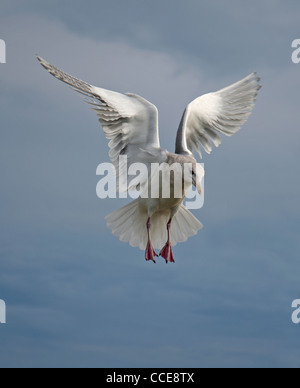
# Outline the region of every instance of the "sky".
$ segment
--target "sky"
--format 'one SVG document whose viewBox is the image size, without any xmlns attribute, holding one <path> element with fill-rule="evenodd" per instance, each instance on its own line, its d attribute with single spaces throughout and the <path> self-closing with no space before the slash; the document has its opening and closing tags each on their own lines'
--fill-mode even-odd
<svg viewBox="0 0 300 388">
<path fill-rule="evenodd" d="M 42 1 L 0 0 L 0 38 L 6 42 L 6 64 L 0 64 L 0 180 L 0 298 L 7 304 L 7 325 L 0 325 L 0 367 L 116 367 L 287 367 L 298 368 L 300 364 L 300 326 L 292 323 L 292 301 L 300 298 L 299 218 L 300 214 L 299 151 L 300 136 L 298 115 L 300 94 L 300 66 L 291 61 L 292 41 L 300 37 L 299 27 L 300 7 L 299 1 L 255 0 L 250 3 L 235 1 L 178 0 Z M 107 142 L 95 115 L 76 93 L 50 76 L 37 62 L 35 53 L 73 75 L 98 86 L 116 91 L 137 93 L 154 103 L 159 108 L 161 145 L 170 151 L 174 150 L 176 131 L 186 104 L 202 94 L 220 89 L 255 71 L 261 76 L 262 85 L 253 114 L 240 132 L 231 138 L 225 138 L 220 148 L 205 156 L 205 203 L 203 209 L 193 212 L 205 226 L 197 236 L 174 248 L 176 264 L 167 266 L 161 258 L 156 265 L 145 262 L 143 252 L 118 241 L 106 227 L 104 216 L 125 204 L 126 200 L 100 200 L 96 195 L 96 167 L 103 162 L 109 162 Z"/>
</svg>

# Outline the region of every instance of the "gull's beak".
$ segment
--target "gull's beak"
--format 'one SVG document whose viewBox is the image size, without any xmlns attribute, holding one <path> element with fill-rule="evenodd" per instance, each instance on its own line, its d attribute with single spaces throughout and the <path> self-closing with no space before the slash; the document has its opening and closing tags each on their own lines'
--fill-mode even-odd
<svg viewBox="0 0 300 388">
<path fill-rule="evenodd" d="M 198 182 L 195 175 L 194 175 L 192 179 L 192 182 L 193 184 L 196 188 L 200 196 L 201 195 L 202 195 L 203 190 L 202 187 L 201 182 Z"/>
<path fill-rule="evenodd" d="M 195 186 L 200 196 L 201 195 L 203 194 L 203 190 L 202 181 L 205 175 L 205 171 L 202 165 L 198 163 L 196 167 L 196 174 L 193 170 L 192 181 L 193 185 Z"/>
<path fill-rule="evenodd" d="M 193 173 L 192 180 L 193 187 L 194 185 L 196 187 L 197 186 L 196 181 L 196 177 Z"/>
</svg>

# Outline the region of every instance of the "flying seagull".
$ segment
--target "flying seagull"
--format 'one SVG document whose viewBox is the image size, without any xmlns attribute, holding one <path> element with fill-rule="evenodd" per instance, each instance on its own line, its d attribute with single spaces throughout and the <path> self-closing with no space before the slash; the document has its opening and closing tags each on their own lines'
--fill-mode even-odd
<svg viewBox="0 0 300 388">
<path fill-rule="evenodd" d="M 74 90 L 84 95 L 88 103 L 92 105 L 97 114 L 103 130 L 109 140 L 110 158 L 119 174 L 122 166 L 119 162 L 121 156 L 126 156 L 129 164 L 138 163 L 144 163 L 147 167 L 153 164 L 178 165 L 183 169 L 185 165 L 190 166 L 190 171 L 182 179 L 188 183 L 187 177 L 190 173 L 191 183 L 186 185 L 180 196 L 175 195 L 175 171 L 170 182 L 170 195 L 166 198 L 159 187 L 159 196 L 154 198 L 150 196 L 142 198 L 142 196 L 106 217 L 107 224 L 114 234 L 124 242 L 129 242 L 131 246 L 145 250 L 145 257 L 147 261 L 154 261 L 158 255 L 155 250 L 163 247 L 159 254 L 168 262 L 175 262 L 172 249 L 178 242 L 184 242 L 190 237 L 195 235 L 203 226 L 183 204 L 187 193 L 194 185 L 200 194 L 202 189 L 201 183 L 204 174 L 203 170 L 199 169 L 194 155 L 197 151 L 202 159 L 200 145 L 208 155 L 213 151 L 213 145 L 217 147 L 221 144 L 220 134 L 230 136 L 236 133 L 246 121 L 252 112 L 260 86 L 257 74 L 253 73 L 240 81 L 216 92 L 203 95 L 190 103 L 185 110 L 177 134 L 175 154 L 160 148 L 158 124 L 158 111 L 155 106 L 140 96 L 130 93 L 122 94 L 93 86 L 66 73 L 37 56 L 40 63 L 50 74 L 69 85 Z M 147 188 L 151 187 L 152 175 L 148 175 L 143 178 Z"/>
</svg>

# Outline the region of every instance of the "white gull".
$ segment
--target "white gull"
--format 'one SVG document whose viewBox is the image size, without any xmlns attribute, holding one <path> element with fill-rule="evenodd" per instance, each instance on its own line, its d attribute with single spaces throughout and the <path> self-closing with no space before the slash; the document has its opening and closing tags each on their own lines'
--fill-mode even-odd
<svg viewBox="0 0 300 388">
<path fill-rule="evenodd" d="M 74 90 L 83 94 L 96 112 L 105 135 L 109 139 L 110 157 L 117 171 L 121 175 L 128 172 L 120 171 L 119 164 L 120 156 L 126 156 L 128 160 L 128 167 L 134 163 L 144 163 L 151 172 L 150 166 L 155 163 L 161 165 L 165 164 L 169 166 L 180 165 L 183 173 L 184 166 L 190 166 L 190 172 L 181 175 L 184 182 L 181 196 L 175 195 L 176 171 L 171 177 L 169 198 L 165 198 L 160 187 L 158 197 L 139 198 L 106 217 L 107 223 L 114 235 L 118 236 L 122 242 L 129 242 L 131 246 L 145 250 L 145 260 L 154 262 L 157 255 L 155 249 L 163 247 L 159 254 L 168 262 L 174 262 L 172 247 L 194 235 L 202 228 L 202 224 L 186 208 L 183 203 L 188 191 L 192 188 L 192 183 L 201 194 L 201 184 L 204 173 L 197 163 L 193 154 L 196 150 L 201 156 L 200 145 L 208 154 L 212 152 L 214 144 L 217 148 L 221 143 L 220 134 L 231 136 L 237 132 L 250 116 L 260 87 L 257 75 L 253 73 L 236 83 L 214 93 L 208 93 L 192 101 L 187 107 L 183 115 L 177 134 L 175 154 L 160 148 L 158 121 L 158 111 L 155 106 L 140 96 L 131 93 L 123 94 L 96 87 L 67 74 L 38 56 L 38 59 L 44 68 L 55 77 L 71 86 Z M 150 193 L 153 175 L 144 176 L 142 185 L 148 188 Z"/>
</svg>

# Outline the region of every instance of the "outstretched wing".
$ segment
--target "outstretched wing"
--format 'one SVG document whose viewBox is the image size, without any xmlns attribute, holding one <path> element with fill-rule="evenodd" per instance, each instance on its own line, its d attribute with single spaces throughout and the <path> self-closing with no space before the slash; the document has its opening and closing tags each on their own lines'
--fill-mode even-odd
<svg viewBox="0 0 300 388">
<path fill-rule="evenodd" d="M 158 112 L 156 107 L 152 104 L 138 95 L 130 94 L 121 94 L 96 87 L 78 79 L 62 71 L 49 63 L 40 57 L 37 57 L 43 67 L 52 75 L 58 79 L 70 85 L 72 89 L 84 95 L 87 102 L 92 105 L 93 109 L 97 114 L 103 130 L 106 136 L 110 140 L 109 144 L 110 150 L 109 155 L 118 172 L 119 164 L 119 155 L 125 155 L 128 157 L 128 163 L 140 162 L 145 152 L 150 155 L 159 153 L 160 147 L 158 125 Z"/>
<path fill-rule="evenodd" d="M 257 77 L 256 72 L 252 74 L 240 81 L 217 92 L 203 95 L 192 102 L 188 105 L 183 115 L 178 131 L 176 145 L 176 153 L 181 154 L 191 154 L 195 150 L 202 156 L 199 146 L 202 146 L 205 151 L 209 154 L 213 151 L 212 143 L 218 148 L 222 141 L 219 133 L 227 136 L 231 136 L 237 132 L 246 121 L 251 114 L 258 92 L 261 87 L 259 84 L 260 78 Z"/>
</svg>

